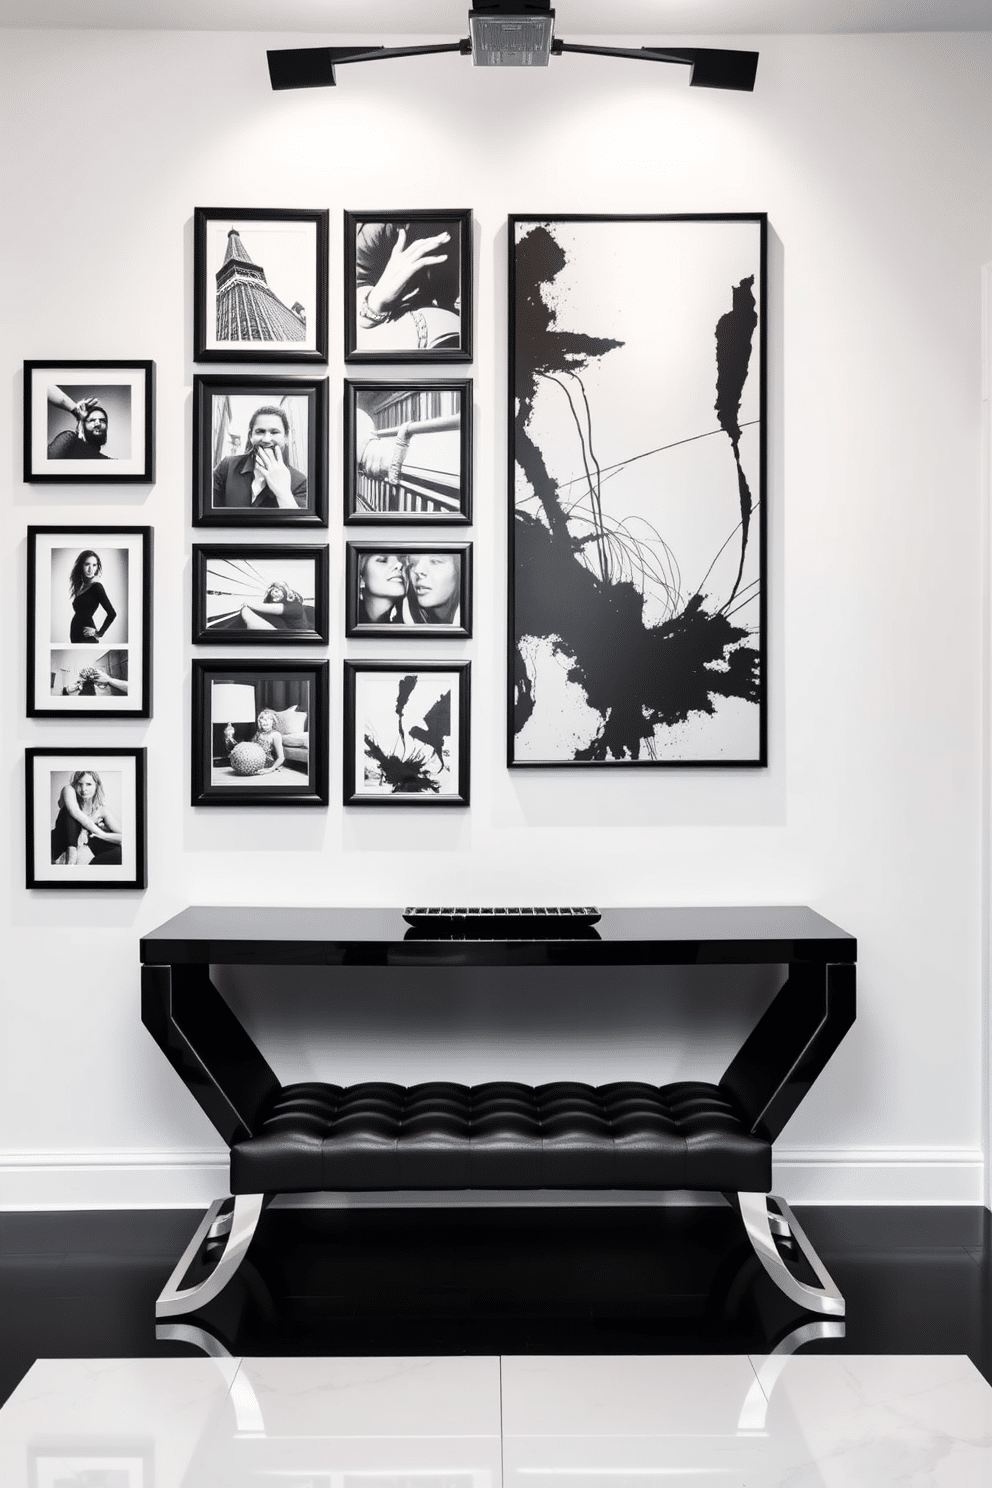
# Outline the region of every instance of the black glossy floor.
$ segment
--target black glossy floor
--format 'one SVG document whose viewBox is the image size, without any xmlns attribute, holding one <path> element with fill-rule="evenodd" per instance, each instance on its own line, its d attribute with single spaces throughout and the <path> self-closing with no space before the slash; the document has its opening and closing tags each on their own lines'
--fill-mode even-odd
<svg viewBox="0 0 992 1488">
<path fill-rule="evenodd" d="M 764 1353 L 810 1317 L 784 1299 L 761 1270 L 730 1208 L 313 1211 L 272 1209 L 264 1216 L 247 1261 L 225 1295 L 193 1319 L 236 1355 L 348 1355 Z M 0 1403 L 37 1359 L 200 1354 L 192 1345 L 156 1338 L 153 1302 L 201 1217 L 186 1211 L 0 1214 Z M 808 1351 L 866 1354 L 966 1354 L 992 1383 L 989 1288 L 990 1216 L 984 1208 L 797 1208 L 796 1213 L 847 1300 L 846 1337 L 806 1345 Z"/>
</svg>

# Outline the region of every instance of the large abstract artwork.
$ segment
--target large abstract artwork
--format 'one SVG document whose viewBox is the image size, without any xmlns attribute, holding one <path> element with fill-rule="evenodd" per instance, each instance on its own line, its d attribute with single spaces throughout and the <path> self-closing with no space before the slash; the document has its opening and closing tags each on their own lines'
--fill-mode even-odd
<svg viewBox="0 0 992 1488">
<path fill-rule="evenodd" d="M 512 766 L 761 765 L 766 762 L 764 635 L 764 345 L 765 217 L 754 215 L 685 217 L 510 217 L 510 695 L 508 761 Z"/>
</svg>

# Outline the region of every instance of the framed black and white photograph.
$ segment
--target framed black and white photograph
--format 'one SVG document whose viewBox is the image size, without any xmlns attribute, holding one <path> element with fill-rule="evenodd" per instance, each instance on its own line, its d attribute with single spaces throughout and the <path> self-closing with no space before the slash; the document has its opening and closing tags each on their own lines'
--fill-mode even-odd
<svg viewBox="0 0 992 1488">
<path fill-rule="evenodd" d="M 255 660 L 198 660 L 193 662 L 192 753 L 192 805 L 197 806 L 327 806 L 328 800 L 328 663 L 300 661 L 271 662 Z"/>
<path fill-rule="evenodd" d="M 146 484 L 154 482 L 154 361 L 25 361 L 24 366 L 24 481 L 32 483 L 109 483 Z"/>
<path fill-rule="evenodd" d="M 472 353 L 472 212 L 467 209 L 345 213 L 345 361 L 353 362 L 470 361 Z"/>
<path fill-rule="evenodd" d="M 471 379 L 453 381 L 345 382 L 345 524 L 388 524 L 464 525 L 471 521 L 473 392 Z"/>
<path fill-rule="evenodd" d="M 409 663 L 345 661 L 344 666 L 344 805 L 465 806 L 469 804 L 470 762 L 470 663 L 420 662 Z"/>
<path fill-rule="evenodd" d="M 437 637 L 464 638 L 472 635 L 472 545 L 468 543 L 421 543 L 389 544 L 353 541 L 346 544 L 346 636 L 388 639 Z"/>
<path fill-rule="evenodd" d="M 132 748 L 89 748 L 82 746 L 26 749 L 26 887 L 99 890 L 140 889 L 146 888 L 146 750 Z"/>
<path fill-rule="evenodd" d="M 71 526 L 31 526 L 27 534 L 27 716 L 69 718 L 150 717 L 152 689 L 152 529 L 148 527 Z"/>
<path fill-rule="evenodd" d="M 766 764 L 765 537 L 766 218 L 763 213 L 696 216 L 510 217 L 509 353 L 510 537 L 508 764 L 512 766 L 761 766 Z"/>
<path fill-rule="evenodd" d="M 327 362 L 328 210 L 272 210 L 237 208 L 196 208 L 194 216 L 194 360 L 220 362 Z"/>
<path fill-rule="evenodd" d="M 193 644 L 236 644 L 263 645 L 326 644 L 328 640 L 328 546 L 282 544 L 277 546 L 212 544 L 193 546 Z"/>
<path fill-rule="evenodd" d="M 28 1488 L 153 1488 L 154 1445 L 148 1441 L 114 1437 L 101 1438 L 91 1434 L 77 1439 L 34 1440 L 28 1444 Z"/>
<path fill-rule="evenodd" d="M 193 403 L 193 523 L 198 526 L 225 525 L 272 527 L 291 525 L 327 526 L 327 432 L 328 390 L 326 378 L 305 378 L 194 376 Z"/>
</svg>

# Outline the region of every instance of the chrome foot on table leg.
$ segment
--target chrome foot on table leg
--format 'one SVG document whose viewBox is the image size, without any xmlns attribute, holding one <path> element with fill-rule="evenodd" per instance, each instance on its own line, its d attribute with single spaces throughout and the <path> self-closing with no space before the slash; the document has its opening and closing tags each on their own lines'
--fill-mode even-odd
<svg viewBox="0 0 992 1488">
<path fill-rule="evenodd" d="M 793 1301 L 810 1310 L 830 1317 L 844 1317 L 846 1308 L 844 1299 L 786 1202 L 773 1195 L 740 1192 L 735 1197 L 749 1240 L 764 1268 L 781 1291 Z M 815 1274 L 819 1285 L 815 1286 L 801 1281 L 791 1272 L 776 1243 L 776 1235 L 785 1240 L 791 1240 Z"/>
<path fill-rule="evenodd" d="M 236 1272 L 247 1251 L 266 1201 L 263 1194 L 236 1195 L 230 1215 L 220 1213 L 221 1209 L 231 1203 L 229 1199 L 217 1200 L 211 1205 L 157 1301 L 155 1312 L 157 1318 L 177 1317 L 190 1313 L 214 1299 L 220 1294 Z M 181 1288 L 184 1276 L 203 1245 L 210 1239 L 222 1238 L 226 1230 L 227 1243 L 213 1270 L 200 1283 L 185 1289 Z"/>
</svg>

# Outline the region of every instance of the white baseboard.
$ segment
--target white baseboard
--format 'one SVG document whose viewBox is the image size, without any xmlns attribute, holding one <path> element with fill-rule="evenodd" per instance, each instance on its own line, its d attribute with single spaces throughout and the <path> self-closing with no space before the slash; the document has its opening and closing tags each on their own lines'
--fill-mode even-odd
<svg viewBox="0 0 992 1488">
<path fill-rule="evenodd" d="M 886 1204 L 981 1205 L 985 1202 L 984 1161 L 981 1149 L 947 1148 L 812 1149 L 780 1147 L 773 1151 L 774 1190 L 793 1204 Z"/>
<path fill-rule="evenodd" d="M 0 1211 L 154 1208 L 206 1208 L 213 1199 L 229 1192 L 227 1152 L 222 1149 L 193 1151 L 61 1152 L 0 1153 Z M 984 1201 L 983 1156 L 977 1148 L 891 1148 L 871 1149 L 777 1148 L 774 1163 L 774 1191 L 793 1204 L 898 1204 L 981 1205 Z M 385 1202 L 423 1203 L 427 1196 L 372 1195 L 350 1195 L 340 1201 L 348 1207 L 380 1206 Z M 491 1206 L 499 1201 L 495 1194 L 480 1194 L 476 1199 L 461 1194 L 457 1203 Z M 666 1202 L 665 1195 L 624 1195 L 628 1203 Z M 548 1202 L 547 1197 L 519 1195 L 520 1202 Z M 561 1202 L 582 1202 L 578 1195 L 562 1195 Z M 601 1202 L 614 1204 L 618 1198 L 602 1195 Z"/>
</svg>

